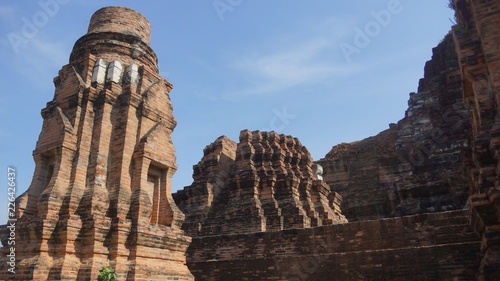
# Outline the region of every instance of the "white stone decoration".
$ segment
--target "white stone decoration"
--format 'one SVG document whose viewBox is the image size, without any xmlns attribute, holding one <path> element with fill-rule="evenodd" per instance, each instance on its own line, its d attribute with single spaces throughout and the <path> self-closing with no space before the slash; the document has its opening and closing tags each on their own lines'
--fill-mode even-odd
<svg viewBox="0 0 500 281">
<path fill-rule="evenodd" d="M 138 83 L 139 79 L 139 69 L 137 65 L 135 64 L 130 64 L 126 69 L 125 73 L 125 77 L 124 82 L 127 83 L 134 84 L 134 85 Z"/>
<path fill-rule="evenodd" d="M 108 69 L 106 78 L 106 82 L 110 82 L 120 83 L 121 81 L 122 70 L 123 70 L 121 63 L 118 61 L 113 61 L 108 65 Z"/>
<path fill-rule="evenodd" d="M 103 84 L 105 80 L 106 74 L 107 62 L 100 58 L 96 60 L 93 70 L 92 77 L 92 82 L 96 82 L 100 84 Z"/>
<path fill-rule="evenodd" d="M 323 168 L 322 166 L 317 164 L 313 164 L 313 173 L 315 176 L 317 180 L 323 180 L 322 173 L 323 175 Z"/>
</svg>

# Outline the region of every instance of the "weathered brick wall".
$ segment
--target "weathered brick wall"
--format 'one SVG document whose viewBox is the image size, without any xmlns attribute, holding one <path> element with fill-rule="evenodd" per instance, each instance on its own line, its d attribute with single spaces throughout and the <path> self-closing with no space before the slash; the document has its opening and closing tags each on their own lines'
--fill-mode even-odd
<svg viewBox="0 0 500 281">
<path fill-rule="evenodd" d="M 479 272 L 480 274 L 478 280 L 500 280 L 500 184 L 499 180 L 500 160 L 500 114 L 498 108 L 500 100 L 500 1 L 461 0 L 452 1 L 455 8 L 457 24 L 453 28 L 453 35 L 456 42 L 456 50 L 458 54 L 463 82 L 465 103 L 471 110 L 472 114 L 471 118 L 472 128 L 471 140 L 472 156 L 467 163 L 470 186 L 470 207 L 471 223 L 475 230 L 482 238 L 482 244 L 481 248 L 484 255 Z"/>
<path fill-rule="evenodd" d="M 447 35 L 433 51 L 432 59 L 425 64 L 424 78 L 420 80 L 418 93 L 411 93 L 405 117 L 396 124 L 391 124 L 389 129 L 369 138 L 356 142 L 337 145 L 322 159 L 317 161 L 324 169 L 323 178 L 330 186 L 332 190 L 340 193 L 343 198 L 342 210 L 349 221 L 373 219 L 412 214 L 460 209 L 465 206 L 468 193 L 468 186 L 463 163 L 469 150 L 468 137 L 470 133 L 469 114 L 463 102 L 462 83 L 453 41 L 451 35 Z"/>
<path fill-rule="evenodd" d="M 469 226 L 466 211 L 462 210 L 377 220 L 358 222 L 305 229 L 291 229 L 282 231 L 200 237 L 194 238 L 188 252 L 188 265 L 196 280 L 210 281 L 239 280 L 309 280 L 313 281 L 338 280 L 473 280 L 480 260 L 479 240 Z"/>
<path fill-rule="evenodd" d="M 205 147 L 203 157 L 198 164 L 193 167 L 193 184 L 173 194 L 173 198 L 181 210 L 186 214 L 186 218 L 182 228 L 189 235 L 193 237 L 198 236 L 201 232 L 201 228 L 204 224 L 209 212 L 213 206 L 215 200 L 229 180 L 231 170 L 236 158 L 236 150 L 237 144 L 225 136 L 221 136 L 213 143 Z"/>
</svg>

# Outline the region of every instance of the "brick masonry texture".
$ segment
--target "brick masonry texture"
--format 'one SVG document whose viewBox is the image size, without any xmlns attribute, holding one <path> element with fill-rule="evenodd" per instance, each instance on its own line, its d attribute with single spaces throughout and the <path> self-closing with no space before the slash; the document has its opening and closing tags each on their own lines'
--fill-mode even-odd
<svg viewBox="0 0 500 281">
<path fill-rule="evenodd" d="M 391 124 L 389 129 L 369 138 L 353 143 L 344 143 L 336 146 L 322 159 L 316 162 L 324 168 L 323 176 L 333 191 L 339 192 L 344 199 L 342 209 L 349 221 L 381 218 L 422 213 L 443 211 L 464 208 L 468 195 L 467 178 L 464 171 L 464 162 L 469 150 L 468 136 L 470 132 L 469 112 L 463 103 L 462 80 L 451 34 L 448 34 L 433 51 L 432 59 L 425 64 L 424 78 L 420 80 L 418 93 L 411 93 L 405 117 L 395 124 Z"/>
<path fill-rule="evenodd" d="M 479 242 L 469 225 L 466 211 L 461 210 L 402 217 L 325 226 L 306 229 L 293 229 L 281 231 L 213 236 L 193 238 L 193 242 L 188 250 L 188 265 L 196 280 L 212 281 L 235 280 L 465 280 L 473 280 L 480 260 Z"/>
<path fill-rule="evenodd" d="M 337 145 L 323 158 L 314 163 L 306 148 L 295 138 L 270 132 L 241 130 L 238 143 L 222 136 L 204 149 L 204 157 L 193 168 L 193 184 L 171 195 L 171 179 L 176 167 L 171 134 L 176 125 L 169 96 L 172 85 L 158 74 L 157 57 L 149 45 L 150 25 L 141 14 L 123 7 L 107 7 L 97 11 L 91 19 L 88 32 L 75 43 L 68 65 L 63 66 L 55 80 L 55 96 L 42 111 L 43 128 L 33 154 L 36 164 L 32 185 L 17 200 L 17 276 L 7 275 L 7 246 L 0 249 L 0 280 L 96 280 L 99 267 L 109 264 L 116 270 L 120 280 L 315 280 L 500 280 L 499 118 L 500 68 L 500 2 L 492 0 L 451 0 L 450 5 L 455 9 L 457 24 L 433 51 L 432 59 L 426 63 L 417 93 L 411 93 L 405 117 L 378 135 L 356 142 Z M 0 239 L 5 246 L 9 235 L 7 226 L 0 226 Z"/>
<path fill-rule="evenodd" d="M 185 253 L 191 240 L 180 228 L 185 217 L 175 204 L 171 195 L 171 178 L 176 170 L 175 153 L 170 134 L 176 125 L 169 96 L 172 85 L 158 74 L 156 55 L 149 46 L 150 24 L 141 14 L 124 7 L 107 7 L 96 12 L 90 20 L 88 33 L 77 41 L 70 56 L 70 63 L 62 67 L 54 81 L 55 87 L 54 99 L 42 110 L 43 128 L 33 153 L 36 166 L 32 182 L 27 191 L 17 198 L 17 274 L 13 276 L 7 273 L 5 260 L 1 261 L 0 280 L 97 280 L 98 268 L 109 264 L 115 269 L 120 280 L 194 280 L 187 267 Z"/>
<path fill-rule="evenodd" d="M 476 232 L 481 236 L 483 258 L 479 272 L 478 280 L 500 280 L 500 184 L 499 180 L 500 156 L 500 114 L 498 108 L 500 96 L 500 1 L 460 0 L 452 1 L 456 11 L 457 25 L 453 27 L 453 36 L 456 42 L 456 51 L 458 55 L 463 81 L 464 101 L 471 111 L 472 132 L 471 137 L 471 147 L 472 155 L 467 164 L 470 188 L 470 209 L 471 223 Z"/>
<path fill-rule="evenodd" d="M 331 192 L 328 186 L 313 172 L 314 166 L 311 155 L 298 139 L 273 132 L 265 132 L 242 130 L 237 144 L 223 136 L 205 148 L 203 158 L 194 168 L 193 177 L 195 181 L 192 185 L 174 194 L 174 198 L 182 211 L 186 213 L 186 222 L 183 227 L 191 236 L 200 236 L 282 230 L 292 228 L 303 228 L 348 222 L 340 211 L 341 198 L 337 193 Z"/>
</svg>

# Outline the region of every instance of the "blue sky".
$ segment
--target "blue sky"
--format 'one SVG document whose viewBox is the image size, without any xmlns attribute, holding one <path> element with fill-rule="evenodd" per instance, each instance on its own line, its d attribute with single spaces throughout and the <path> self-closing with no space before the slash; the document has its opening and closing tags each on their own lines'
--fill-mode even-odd
<svg viewBox="0 0 500 281">
<path fill-rule="evenodd" d="M 137 10 L 148 18 L 152 26 L 151 44 L 159 59 L 160 73 L 174 85 L 171 96 L 178 125 L 173 135 L 179 169 L 173 179 L 173 191 L 191 183 L 192 166 L 201 159 L 203 148 L 223 134 L 237 142 L 240 130 L 272 130 L 299 138 L 316 160 L 324 156 L 335 144 L 363 139 L 376 134 L 404 117 L 409 93 L 417 90 L 418 80 L 422 77 L 425 62 L 431 58 L 432 50 L 448 32 L 452 23 L 453 11 L 447 7 L 448 0 L 296 1 L 219 0 L 191 1 L 139 1 L 57 0 L 23 1 L 5 0 L 0 3 L 0 75 L 2 90 L 0 97 L 0 168 L 0 179 L 4 178 L 0 196 L 0 221 L 6 221 L 7 191 L 7 166 L 17 167 L 17 196 L 25 191 L 30 184 L 34 166 L 32 155 L 42 125 L 41 110 L 54 94 L 53 79 L 67 62 L 74 42 L 86 32 L 91 15 L 99 8 L 110 5 L 122 5 Z"/>
</svg>

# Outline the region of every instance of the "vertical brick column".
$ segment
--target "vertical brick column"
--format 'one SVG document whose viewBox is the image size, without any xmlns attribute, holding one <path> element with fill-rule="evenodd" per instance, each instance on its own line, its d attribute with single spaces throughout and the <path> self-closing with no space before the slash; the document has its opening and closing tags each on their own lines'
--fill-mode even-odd
<svg viewBox="0 0 500 281">
<path fill-rule="evenodd" d="M 500 115 L 499 111 L 500 93 L 500 2 L 496 1 L 462 0 L 453 0 L 456 12 L 457 24 L 453 29 L 453 33 L 462 73 L 465 100 L 472 113 L 471 120 L 473 131 L 471 138 L 472 157 L 469 167 L 469 175 L 471 186 L 469 201 L 470 205 L 470 217 L 473 228 L 481 237 L 482 244 L 481 249 L 483 256 L 477 280 L 498 280 L 500 273 L 500 183 L 499 179 L 500 159 Z"/>
</svg>

